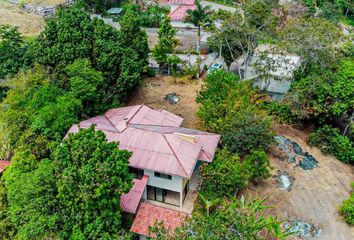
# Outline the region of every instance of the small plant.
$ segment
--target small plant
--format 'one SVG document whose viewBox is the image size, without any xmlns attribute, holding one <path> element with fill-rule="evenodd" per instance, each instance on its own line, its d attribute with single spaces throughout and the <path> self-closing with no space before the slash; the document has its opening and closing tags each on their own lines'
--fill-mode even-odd
<svg viewBox="0 0 354 240">
<path fill-rule="evenodd" d="M 24 8 L 26 3 L 25 0 L 20 0 L 18 4 L 18 5 L 22 10 Z"/>
<path fill-rule="evenodd" d="M 340 205 L 339 212 L 344 218 L 347 223 L 351 225 L 354 225 L 354 192 L 352 192 L 351 196 Z M 354 190 L 354 183 L 353 181 L 351 185 Z"/>
</svg>

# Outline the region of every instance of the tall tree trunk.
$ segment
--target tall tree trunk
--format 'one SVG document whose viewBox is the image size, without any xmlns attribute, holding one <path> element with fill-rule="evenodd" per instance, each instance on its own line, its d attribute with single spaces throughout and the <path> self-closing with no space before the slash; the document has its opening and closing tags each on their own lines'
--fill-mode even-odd
<svg viewBox="0 0 354 240">
<path fill-rule="evenodd" d="M 198 26 L 198 30 L 197 35 L 198 35 L 197 48 L 198 57 L 197 64 L 197 77 L 199 80 L 200 74 L 200 58 L 201 54 L 200 47 L 200 42 L 201 28 L 202 27 Z"/>
<path fill-rule="evenodd" d="M 348 123 L 345 128 L 343 132 L 343 136 L 345 136 L 349 128 L 353 121 L 354 115 L 354 110 L 350 118 Z"/>
</svg>

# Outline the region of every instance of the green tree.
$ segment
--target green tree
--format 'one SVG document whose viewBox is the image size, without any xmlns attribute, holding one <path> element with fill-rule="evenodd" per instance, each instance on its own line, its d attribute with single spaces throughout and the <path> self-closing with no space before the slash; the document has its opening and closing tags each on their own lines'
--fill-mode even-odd
<svg viewBox="0 0 354 240">
<path fill-rule="evenodd" d="M 32 65 L 33 58 L 31 50 L 32 46 L 30 43 L 24 41 L 21 35 L 16 27 L 12 27 L 4 25 L 0 25 L 0 101 L 6 96 L 7 88 L 6 83 L 4 80 L 7 76 L 10 77 L 14 75 L 22 68 L 26 68 Z"/>
<path fill-rule="evenodd" d="M 117 144 L 113 142 L 107 143 L 104 132 L 95 131 L 93 127 L 85 130 L 81 130 L 76 134 L 70 134 L 57 149 L 53 152 L 53 158 L 56 168 L 56 176 L 58 176 L 56 183 L 61 216 L 60 223 L 67 238 L 74 233 L 82 236 L 86 239 L 112 238 L 121 230 L 120 196 L 130 190 L 133 177 L 128 170 L 128 161 L 131 156 L 130 152 L 123 150 L 119 150 Z"/>
<path fill-rule="evenodd" d="M 73 64 L 69 65 L 64 69 L 69 78 L 70 86 L 70 93 L 76 98 L 81 100 L 83 106 L 83 110 L 85 115 L 89 115 L 98 114 L 102 108 L 100 102 L 100 101 L 104 96 L 104 89 L 108 88 L 106 85 L 105 79 L 102 75 L 102 73 L 97 71 L 91 67 L 91 64 L 88 59 L 78 59 Z"/>
<path fill-rule="evenodd" d="M 31 66 L 33 58 L 29 53 L 30 44 L 24 41 L 21 35 L 16 27 L 12 27 L 5 25 L 0 25 L 0 80 L 4 79 L 7 75 L 13 75 L 17 73 L 19 69 Z"/>
<path fill-rule="evenodd" d="M 165 17 L 162 22 L 160 28 L 158 32 L 159 40 L 157 44 L 152 51 L 153 53 L 154 58 L 159 65 L 159 69 L 160 68 L 167 64 L 169 59 L 169 54 L 172 54 L 174 49 L 178 43 L 178 41 L 176 37 L 176 34 L 177 30 L 171 26 L 170 19 L 167 17 Z"/>
<path fill-rule="evenodd" d="M 192 10 L 191 9 L 187 10 L 187 15 L 185 19 L 185 22 L 190 23 L 197 27 L 198 29 L 197 34 L 198 38 L 197 45 L 197 51 L 200 52 L 200 44 L 201 28 L 210 23 L 210 21 L 211 21 L 209 16 L 211 7 L 209 5 L 207 6 L 202 6 L 199 0 L 195 0 L 196 9 Z"/>
<path fill-rule="evenodd" d="M 136 51 L 137 55 L 138 55 L 138 59 L 141 63 L 144 70 L 146 70 L 148 63 L 148 58 L 150 50 L 148 44 L 148 38 L 145 30 L 142 29 L 142 20 L 140 16 L 136 11 L 128 10 L 120 20 L 122 38 L 121 41 L 121 46 L 128 47 Z"/>
<path fill-rule="evenodd" d="M 56 67 L 57 66 L 63 68 L 67 65 L 73 63 L 76 59 L 80 59 L 84 58 L 93 59 L 92 54 L 94 34 L 93 33 L 94 27 L 88 14 L 75 7 L 71 7 L 66 9 L 59 9 L 56 17 L 48 20 L 44 31 L 40 35 L 38 41 L 39 43 L 37 56 L 38 62 L 46 66 Z"/>
<path fill-rule="evenodd" d="M 258 94 L 252 87 L 250 81 L 240 81 L 236 75 L 222 71 L 217 71 L 206 78 L 203 86 L 197 97 L 196 101 L 202 105 L 198 110 L 198 115 L 201 119 L 204 126 L 207 130 L 220 133 L 222 137 L 221 140 L 222 145 L 227 147 L 232 153 L 245 154 L 254 149 L 265 149 L 271 144 L 273 134 L 270 128 L 270 120 L 260 108 L 262 102 L 262 95 Z"/>
<path fill-rule="evenodd" d="M 349 119 L 352 112 L 352 107 L 354 104 L 354 67 L 353 58 L 346 58 L 326 68 L 317 69 L 316 67 L 308 74 L 301 74 L 292 84 L 290 93 L 286 97 L 284 101 L 290 108 L 292 111 L 293 115 L 299 119 L 309 119 L 321 122 L 338 119 L 344 116 L 345 119 Z"/>
<path fill-rule="evenodd" d="M 33 70 L 22 72 L 13 78 L 10 82 L 8 95 L 3 101 L 2 105 L 4 110 L 0 116 L 0 127 L 2 130 L 0 134 L 1 141 L 4 145 L 8 144 L 13 149 L 23 146 L 27 146 L 37 158 L 41 158 L 49 155 L 50 141 L 55 141 L 57 137 L 62 137 L 70 126 L 77 121 L 82 108 L 81 101 L 51 83 L 50 75 L 40 67 L 36 66 Z"/>
<path fill-rule="evenodd" d="M 270 120 L 268 117 L 258 113 L 254 110 L 249 108 L 247 109 L 239 110 L 238 112 L 234 113 L 229 122 L 226 130 L 222 134 L 223 138 L 223 144 L 227 146 L 230 151 L 234 153 L 245 154 L 250 152 L 254 149 L 264 150 L 268 148 L 273 141 L 274 134 L 270 130 Z"/>
<path fill-rule="evenodd" d="M 54 166 L 50 161 L 46 160 L 40 162 L 27 150 L 17 152 L 13 159 L 12 164 L 6 171 L 4 176 L 7 191 L 8 207 L 8 213 L 15 232 L 15 239 L 43 239 L 55 236 L 58 227 L 57 223 L 59 216 L 57 213 L 57 202 L 55 198 L 57 192 L 55 188 L 55 177 Z"/>
<path fill-rule="evenodd" d="M 274 35 L 277 19 L 272 13 L 271 9 L 268 4 L 261 0 L 254 1 L 249 1 L 243 6 L 244 14 L 237 12 L 231 15 L 222 17 L 221 27 L 213 27 L 210 31 L 214 34 L 208 40 L 210 44 L 210 48 L 218 52 L 224 59 L 228 67 L 233 62 L 237 61 L 242 55 L 243 59 L 242 64 L 238 68 L 239 77 L 242 78 L 241 68 L 247 68 L 250 63 L 250 59 L 253 55 L 256 48 L 260 40 L 273 37 Z"/>
<path fill-rule="evenodd" d="M 287 50 L 289 52 L 298 54 L 302 58 L 301 69 L 304 71 L 308 70 L 312 67 L 318 66 L 320 68 L 328 67 L 330 63 L 336 62 L 338 56 L 336 46 L 341 40 L 341 33 L 335 25 L 327 20 L 320 18 L 314 18 L 312 17 L 308 18 L 302 17 L 304 18 L 296 18 L 289 21 L 283 30 L 280 35 L 281 41 L 279 45 L 283 49 Z"/>
<path fill-rule="evenodd" d="M 6 214 L 9 218 L 0 218 L 2 226 L 11 229 L 8 233 L 15 239 L 116 239 L 122 236 L 121 221 L 120 196 L 130 190 L 132 182 L 132 176 L 128 170 L 128 163 L 131 153 L 127 151 L 119 149 L 115 142 L 108 143 L 103 132 L 94 130 L 92 126 L 88 129 L 81 129 L 77 134 L 70 134 L 61 144 L 57 144 L 50 159 L 38 159 L 27 150 L 19 149 L 13 159 L 12 164 L 5 172 L 4 178 L 7 191 L 7 203 Z"/>
<path fill-rule="evenodd" d="M 14 239 L 13 238 L 15 234 L 14 229 L 14 227 L 11 221 L 9 214 L 8 202 L 7 197 L 7 190 L 5 186 L 5 182 L 2 176 L 0 179 L 0 238 L 6 240 Z"/>
<path fill-rule="evenodd" d="M 203 180 L 203 187 L 202 191 L 205 196 L 224 196 L 229 194 L 236 195 L 240 191 L 247 187 L 249 183 L 250 174 L 247 168 L 245 168 L 241 161 L 240 157 L 236 155 L 231 153 L 226 149 L 222 149 L 218 151 L 218 152 L 212 164 L 206 165 L 201 169 L 201 173 Z"/>
</svg>

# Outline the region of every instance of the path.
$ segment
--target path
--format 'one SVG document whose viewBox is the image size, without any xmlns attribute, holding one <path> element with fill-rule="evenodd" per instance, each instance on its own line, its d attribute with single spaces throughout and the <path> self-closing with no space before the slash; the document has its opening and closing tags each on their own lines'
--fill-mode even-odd
<svg viewBox="0 0 354 240">
<path fill-rule="evenodd" d="M 332 157 L 323 155 L 318 148 L 310 147 L 305 143 L 306 135 L 303 131 L 299 131 L 286 126 L 280 126 L 276 128 L 278 133 L 296 142 L 301 146 L 303 150 L 308 152 L 319 161 L 318 167 L 312 170 L 304 170 L 298 167 L 294 167 L 287 162 L 283 162 L 274 157 L 270 157 L 271 166 L 274 168 L 271 173 L 276 174 L 278 170 L 287 171 L 291 176 L 295 178 L 291 191 L 283 191 L 278 188 L 277 178 L 270 178 L 264 183 L 256 187 L 251 187 L 249 191 L 253 195 L 257 194 L 262 197 L 270 196 L 268 203 L 277 207 L 274 213 L 279 213 L 282 218 L 291 220 L 299 218 L 316 226 L 323 229 L 319 238 L 311 238 L 309 239 L 330 240 L 345 240 L 354 239 L 354 228 L 349 226 L 342 220 L 337 211 L 338 206 L 344 199 L 348 198 L 351 190 L 350 186 L 350 182 L 354 180 L 354 167 L 344 164 Z"/>
<path fill-rule="evenodd" d="M 204 8 L 206 6 L 210 6 L 212 10 L 216 11 L 221 10 L 229 11 L 232 12 L 236 12 L 237 10 L 237 8 L 228 6 L 221 4 L 213 2 L 205 1 L 206 0 L 202 1 L 201 0 L 201 4 Z"/>
</svg>

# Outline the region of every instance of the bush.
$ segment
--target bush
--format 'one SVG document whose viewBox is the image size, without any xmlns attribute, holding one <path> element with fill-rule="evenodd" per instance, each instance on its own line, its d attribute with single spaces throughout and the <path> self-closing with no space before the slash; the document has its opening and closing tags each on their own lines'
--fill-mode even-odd
<svg viewBox="0 0 354 240">
<path fill-rule="evenodd" d="M 269 162 L 265 152 L 257 150 L 251 151 L 251 154 L 246 156 L 242 161 L 240 157 L 230 152 L 225 148 L 218 151 L 212 164 L 206 165 L 202 167 L 201 172 L 203 179 L 203 184 L 202 191 L 203 195 L 210 197 L 230 195 L 238 195 L 236 194 L 248 186 L 250 181 L 258 182 L 269 177 L 270 176 L 269 167 Z"/>
<path fill-rule="evenodd" d="M 264 151 L 254 150 L 252 150 L 250 155 L 246 156 L 243 163 L 246 169 L 249 171 L 251 180 L 255 181 L 253 182 L 258 182 L 263 179 L 270 177 L 269 166 L 270 166 L 269 161 L 267 155 Z"/>
<path fill-rule="evenodd" d="M 334 155 L 337 159 L 345 163 L 349 163 L 354 164 L 354 144 L 350 141 L 348 137 L 342 136 L 337 128 L 332 128 L 326 125 L 318 129 L 314 132 L 309 134 L 308 138 L 308 142 L 312 145 L 317 146 L 325 153 Z"/>
<path fill-rule="evenodd" d="M 281 102 L 272 101 L 270 102 L 265 104 L 264 108 L 268 113 L 270 115 L 274 117 L 275 119 L 276 120 L 281 123 L 292 123 L 293 121 L 293 116 L 290 108 L 286 105 L 281 103 Z"/>
<path fill-rule="evenodd" d="M 254 149 L 259 149 L 264 150 L 272 143 L 274 134 L 270 130 L 270 119 L 257 113 L 249 109 L 244 110 L 240 110 L 233 115 L 229 123 L 226 131 L 222 133 L 222 137 L 223 143 L 229 148 L 231 152 L 235 153 L 244 154 L 248 153 Z"/>
<path fill-rule="evenodd" d="M 226 149 L 222 149 L 217 153 L 212 165 L 211 164 L 203 166 L 201 170 L 201 174 L 203 178 L 203 186 L 202 191 L 204 195 L 209 196 L 235 194 L 248 186 L 248 182 L 250 175 L 247 168 L 244 168 L 239 156 L 232 154 Z"/>
<path fill-rule="evenodd" d="M 342 215 L 348 224 L 353 225 L 354 225 L 354 191 L 349 198 L 342 203 L 339 209 L 340 214 Z M 352 187 L 354 190 L 354 182 L 352 182 Z"/>
</svg>

